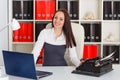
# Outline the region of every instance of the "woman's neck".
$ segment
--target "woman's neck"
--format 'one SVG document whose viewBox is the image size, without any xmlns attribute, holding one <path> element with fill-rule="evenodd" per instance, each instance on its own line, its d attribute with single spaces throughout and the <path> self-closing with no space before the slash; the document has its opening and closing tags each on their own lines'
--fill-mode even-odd
<svg viewBox="0 0 120 80">
<path fill-rule="evenodd" d="M 55 39 L 57 39 L 62 33 L 62 29 L 58 28 L 54 28 L 55 35 Z"/>
</svg>

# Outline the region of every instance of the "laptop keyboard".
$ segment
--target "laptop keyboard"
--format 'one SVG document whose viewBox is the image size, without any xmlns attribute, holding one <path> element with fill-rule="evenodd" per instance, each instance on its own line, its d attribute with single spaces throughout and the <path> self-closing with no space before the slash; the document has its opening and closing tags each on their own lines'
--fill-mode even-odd
<svg viewBox="0 0 120 80">
<path fill-rule="evenodd" d="M 52 72 L 40 71 L 36 71 L 37 77 L 40 78 L 54 74 Z"/>
</svg>

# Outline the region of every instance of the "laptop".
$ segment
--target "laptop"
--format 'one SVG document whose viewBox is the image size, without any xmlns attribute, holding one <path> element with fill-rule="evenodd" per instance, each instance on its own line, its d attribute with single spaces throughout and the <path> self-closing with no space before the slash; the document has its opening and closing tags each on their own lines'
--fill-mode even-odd
<svg viewBox="0 0 120 80">
<path fill-rule="evenodd" d="M 33 54 L 24 53 L 20 52 L 7 51 L 3 50 L 2 53 L 3 51 L 3 56 L 5 68 L 6 74 L 16 76 L 24 77 L 38 80 L 40 78 L 45 77 L 53 74 L 51 73 L 53 72 L 41 71 L 36 71 L 34 60 L 34 58 Z"/>
</svg>

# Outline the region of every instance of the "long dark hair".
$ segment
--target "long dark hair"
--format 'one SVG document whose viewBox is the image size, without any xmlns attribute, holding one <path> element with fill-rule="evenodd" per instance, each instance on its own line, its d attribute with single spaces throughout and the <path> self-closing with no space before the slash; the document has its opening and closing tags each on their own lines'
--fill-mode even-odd
<svg viewBox="0 0 120 80">
<path fill-rule="evenodd" d="M 71 25 L 70 17 L 67 11 L 68 10 L 62 9 L 58 9 L 60 10 L 57 10 L 52 19 L 52 25 L 54 28 L 53 21 L 54 17 L 57 12 L 63 12 L 64 16 L 65 16 L 65 20 L 63 28 L 63 31 L 66 38 L 66 47 L 69 48 L 69 47 L 73 48 L 71 47 L 76 46 L 75 38 L 74 38 L 72 30 Z"/>
</svg>

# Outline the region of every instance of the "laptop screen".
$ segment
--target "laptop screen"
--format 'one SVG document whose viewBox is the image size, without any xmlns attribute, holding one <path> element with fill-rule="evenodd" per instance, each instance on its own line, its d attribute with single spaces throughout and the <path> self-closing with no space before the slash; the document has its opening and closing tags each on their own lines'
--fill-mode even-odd
<svg viewBox="0 0 120 80">
<path fill-rule="evenodd" d="M 37 79 L 35 66 L 33 54 L 22 53 L 18 52 L 7 51 L 3 51 L 3 56 L 4 62 L 6 73 L 7 74 L 17 76 L 30 78 Z"/>
</svg>

